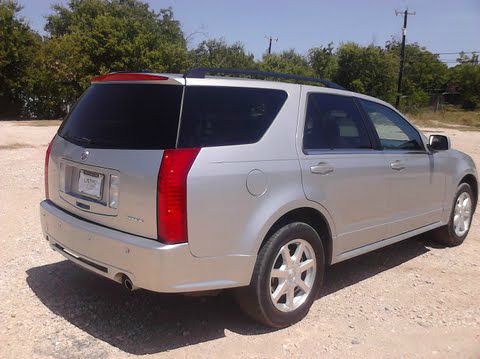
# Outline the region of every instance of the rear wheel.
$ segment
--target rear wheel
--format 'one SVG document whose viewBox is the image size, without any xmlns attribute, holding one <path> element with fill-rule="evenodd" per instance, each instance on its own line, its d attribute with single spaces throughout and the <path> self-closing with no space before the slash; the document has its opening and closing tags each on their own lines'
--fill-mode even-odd
<svg viewBox="0 0 480 359">
<path fill-rule="evenodd" d="M 243 310 L 254 319 L 266 325 L 273 327 L 285 327 L 302 319 L 308 312 L 322 284 L 325 263 L 323 246 L 320 237 L 312 227 L 304 223 L 297 222 L 285 226 L 280 229 L 269 238 L 260 250 L 255 267 L 250 286 L 237 289 L 235 293 L 238 301 Z"/>
<path fill-rule="evenodd" d="M 475 204 L 472 190 L 468 184 L 462 183 L 458 188 L 453 205 L 450 218 L 448 225 L 435 230 L 433 234 L 436 241 L 447 246 L 456 246 L 462 244 L 468 233 L 470 228 Z"/>
</svg>

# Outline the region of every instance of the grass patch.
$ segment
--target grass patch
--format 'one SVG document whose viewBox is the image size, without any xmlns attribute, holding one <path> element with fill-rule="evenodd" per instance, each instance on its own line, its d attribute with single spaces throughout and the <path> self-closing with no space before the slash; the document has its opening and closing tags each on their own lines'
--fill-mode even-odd
<svg viewBox="0 0 480 359">
<path fill-rule="evenodd" d="M 30 120 L 26 121 L 20 121 L 16 122 L 16 125 L 21 126 L 28 126 L 41 127 L 56 126 L 60 126 L 60 125 L 62 121 L 60 120 Z"/>
<path fill-rule="evenodd" d="M 4 145 L 0 145 L 0 150 L 10 150 L 26 148 L 33 148 L 34 146 L 28 144 L 18 143 L 14 143 L 12 144 Z"/>
<path fill-rule="evenodd" d="M 421 111 L 418 113 L 412 114 L 408 114 L 408 117 L 417 125 L 421 127 L 436 127 L 453 128 L 461 130 L 473 130 L 480 131 L 480 111 L 467 111 L 451 106 L 446 106 L 440 111 L 434 112 L 429 110 Z"/>
</svg>

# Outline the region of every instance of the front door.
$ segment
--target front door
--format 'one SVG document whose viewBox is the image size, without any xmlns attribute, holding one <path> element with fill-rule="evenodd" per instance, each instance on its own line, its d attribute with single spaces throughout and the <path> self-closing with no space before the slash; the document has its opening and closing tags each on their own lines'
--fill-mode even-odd
<svg viewBox="0 0 480 359">
<path fill-rule="evenodd" d="M 427 151 L 418 131 L 394 110 L 375 102 L 360 100 L 362 106 L 376 131 L 386 160 L 390 168 L 388 175 L 385 179 L 388 181 L 389 189 L 388 213 L 390 218 L 390 236 L 398 235 L 440 221 L 442 212 L 445 188 L 445 178 L 439 170 L 434 156 Z"/>
<path fill-rule="evenodd" d="M 307 198 L 320 204 L 328 211 L 334 221 L 336 236 L 333 246 L 333 257 L 378 241 L 385 238 L 388 229 L 387 212 L 388 184 L 384 179 L 389 170 L 382 151 L 374 149 L 372 138 L 367 129 L 365 121 L 354 100 L 348 96 L 311 92 L 304 88 L 302 98 L 305 105 L 305 121 L 301 120 L 299 133 L 303 134 L 298 144 L 304 190 Z"/>
</svg>

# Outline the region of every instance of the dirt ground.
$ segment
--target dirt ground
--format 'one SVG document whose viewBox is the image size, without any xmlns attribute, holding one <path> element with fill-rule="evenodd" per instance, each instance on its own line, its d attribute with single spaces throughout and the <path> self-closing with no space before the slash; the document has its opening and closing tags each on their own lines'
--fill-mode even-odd
<svg viewBox="0 0 480 359">
<path fill-rule="evenodd" d="M 117 284 L 80 269 L 50 249 L 41 234 L 38 205 L 44 195 L 43 174 L 45 150 L 57 127 L 19 126 L 11 122 L 0 125 L 0 358 L 119 358 L 145 355 L 175 357 L 417 357 L 449 358 L 454 357 L 480 358 L 480 217 L 477 211 L 470 234 L 462 246 L 455 248 L 441 248 L 429 242 L 414 238 L 375 252 L 331 267 L 327 273 L 325 288 L 305 319 L 292 327 L 276 331 L 264 329 L 244 317 L 227 293 L 216 297 L 197 298 L 159 294 L 143 291 L 127 293 Z M 480 166 L 480 132 L 463 132 L 452 129 L 445 130 L 451 137 L 454 147 L 469 153 Z"/>
</svg>

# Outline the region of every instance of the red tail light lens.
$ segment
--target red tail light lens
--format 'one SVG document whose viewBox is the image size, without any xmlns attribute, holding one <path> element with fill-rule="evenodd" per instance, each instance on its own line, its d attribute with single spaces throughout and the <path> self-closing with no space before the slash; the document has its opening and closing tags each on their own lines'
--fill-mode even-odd
<svg viewBox="0 0 480 359">
<path fill-rule="evenodd" d="M 187 222 L 187 176 L 200 150 L 199 148 L 193 148 L 191 149 L 179 149 L 165 150 L 159 172 L 158 179 L 157 217 L 158 239 L 166 243 L 171 244 L 183 243 L 188 241 Z"/>
<path fill-rule="evenodd" d="M 53 138 L 51 142 L 50 142 L 46 151 L 45 159 L 44 172 L 45 193 L 46 200 L 47 199 L 49 199 L 48 179 L 48 168 L 50 156 L 50 154 L 54 139 L 53 141 Z"/>
</svg>

